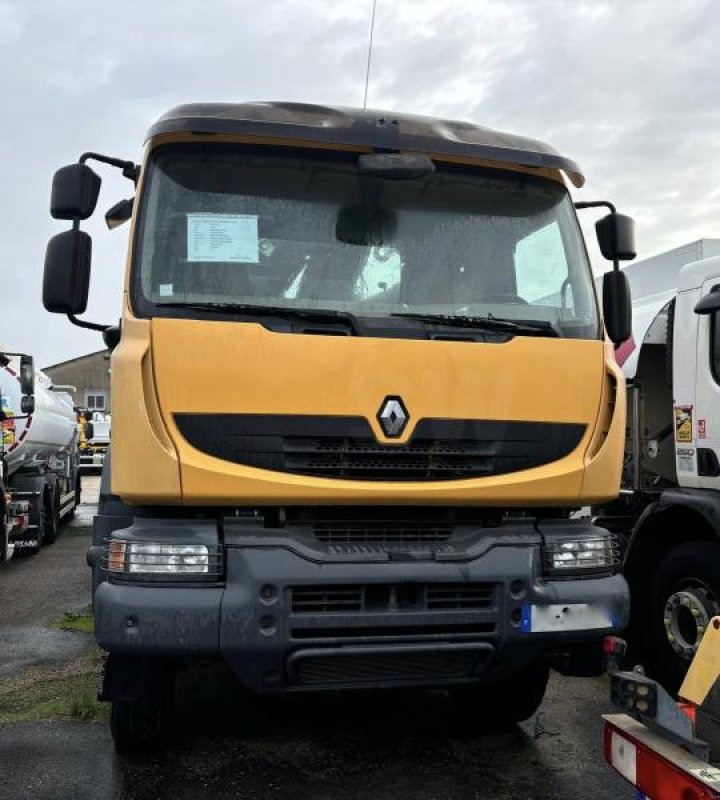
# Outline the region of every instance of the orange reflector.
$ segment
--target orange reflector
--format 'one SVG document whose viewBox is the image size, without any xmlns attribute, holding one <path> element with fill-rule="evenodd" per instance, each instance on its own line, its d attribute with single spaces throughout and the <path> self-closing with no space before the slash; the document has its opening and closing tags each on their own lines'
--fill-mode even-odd
<svg viewBox="0 0 720 800">
<path fill-rule="evenodd" d="M 708 786 L 703 779 L 715 782 L 718 770 L 708 766 L 707 770 L 695 769 L 696 775 L 671 762 L 633 737 L 618 729 L 611 722 L 606 722 L 604 730 L 604 752 L 606 761 L 631 783 L 645 796 L 654 800 L 720 800 L 720 792 Z"/>
<path fill-rule="evenodd" d="M 111 540 L 109 545 L 108 564 L 108 570 L 112 572 L 123 572 L 125 567 L 125 558 L 126 542 L 118 540 Z"/>
</svg>

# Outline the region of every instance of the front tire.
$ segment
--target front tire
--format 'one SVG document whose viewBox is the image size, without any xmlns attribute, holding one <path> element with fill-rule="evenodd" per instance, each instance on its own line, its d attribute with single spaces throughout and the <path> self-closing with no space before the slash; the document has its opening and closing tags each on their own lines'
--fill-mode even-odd
<svg viewBox="0 0 720 800">
<path fill-rule="evenodd" d="M 646 628 L 646 668 L 649 675 L 658 681 L 673 695 L 677 693 L 710 619 L 720 613 L 720 541 L 696 541 L 677 545 L 667 553 L 659 564 L 650 588 L 649 605 L 649 623 Z"/>
<path fill-rule="evenodd" d="M 163 748 L 168 744 L 173 718 L 175 675 L 173 671 L 165 665 L 158 664 L 149 669 L 141 693 L 135 698 L 128 700 L 113 700 L 111 708 L 110 729 L 116 750 L 120 753 L 128 753 L 149 752 Z"/>
<path fill-rule="evenodd" d="M 532 716 L 539 708 L 543 700 L 549 680 L 549 667 L 545 661 L 536 661 L 528 665 L 518 672 L 499 681 L 459 687 L 451 691 L 454 717 L 466 727 L 471 725 L 476 728 L 485 728 L 500 724 L 521 722 Z"/>
</svg>

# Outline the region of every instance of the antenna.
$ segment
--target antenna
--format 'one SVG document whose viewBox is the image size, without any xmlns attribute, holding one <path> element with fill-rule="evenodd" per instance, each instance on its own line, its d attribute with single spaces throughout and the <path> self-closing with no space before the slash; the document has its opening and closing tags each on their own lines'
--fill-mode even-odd
<svg viewBox="0 0 720 800">
<path fill-rule="evenodd" d="M 376 12 L 377 0 L 372 0 L 372 9 L 367 58 L 366 72 L 363 105 L 363 110 L 365 110 L 367 106 L 368 93 L 372 53 L 374 29 Z"/>
</svg>

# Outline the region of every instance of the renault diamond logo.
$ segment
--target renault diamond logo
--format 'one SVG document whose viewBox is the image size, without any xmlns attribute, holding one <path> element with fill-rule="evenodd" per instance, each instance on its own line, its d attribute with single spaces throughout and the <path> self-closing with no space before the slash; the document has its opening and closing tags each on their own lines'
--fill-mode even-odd
<svg viewBox="0 0 720 800">
<path fill-rule="evenodd" d="M 402 400 L 399 396 L 387 396 L 383 402 L 378 413 L 377 418 L 385 434 L 389 438 L 396 438 L 400 436 L 404 430 L 409 420 L 409 414 Z"/>
</svg>

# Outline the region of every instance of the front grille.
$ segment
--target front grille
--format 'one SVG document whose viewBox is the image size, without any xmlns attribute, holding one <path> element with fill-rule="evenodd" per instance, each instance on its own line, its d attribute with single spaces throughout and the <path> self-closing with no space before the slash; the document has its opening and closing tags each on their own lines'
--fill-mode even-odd
<svg viewBox="0 0 720 800">
<path fill-rule="evenodd" d="M 285 443 L 284 450 L 285 471 L 329 477 L 382 480 L 445 480 L 493 474 L 493 458 L 496 454 L 491 443 L 454 442 L 447 440 L 436 439 L 390 447 L 371 440 L 348 438 L 321 441 L 299 438 Z"/>
<path fill-rule="evenodd" d="M 495 635 L 496 627 L 493 622 L 470 623 L 446 622 L 441 624 L 419 624 L 362 626 L 348 625 L 340 627 L 329 626 L 295 627 L 291 629 L 291 638 L 296 639 L 314 640 L 331 639 L 379 639 L 390 638 L 394 640 L 432 638 L 441 637 L 443 641 L 489 636 Z"/>
<path fill-rule="evenodd" d="M 335 655 L 315 655 L 298 658 L 294 663 L 293 676 L 294 682 L 301 685 L 327 686 L 349 684 L 356 685 L 415 681 L 453 679 L 461 679 L 473 675 L 487 656 L 484 652 L 472 651 L 446 652 L 437 652 Z"/>
<path fill-rule="evenodd" d="M 290 588 L 290 606 L 293 614 L 316 614 L 358 612 L 412 612 L 452 610 L 480 610 L 492 608 L 495 600 L 495 585 L 486 583 L 429 584 L 399 583 L 395 584 L 375 584 L 336 586 L 298 586 Z"/>
<path fill-rule="evenodd" d="M 274 471 L 313 476 L 360 480 L 415 481 L 452 480 L 510 473 L 539 466 L 558 460 L 573 451 L 581 441 L 586 425 L 578 424 L 500 420 L 420 419 L 409 441 L 402 445 L 378 442 L 367 419 L 359 417 L 300 415 L 202 414 L 178 413 L 174 418 L 180 432 L 193 447 L 212 456 L 231 462 Z"/>
<path fill-rule="evenodd" d="M 369 522 L 355 521 L 337 521 L 316 523 L 314 527 L 315 538 L 322 543 L 335 546 L 354 545 L 408 546 L 412 548 L 440 545 L 448 541 L 454 530 L 454 525 L 415 521 L 411 522 L 374 520 Z"/>
<path fill-rule="evenodd" d="M 426 603 L 428 610 L 469 609 L 478 609 L 487 608 L 493 604 L 493 587 L 488 584 L 439 584 L 428 586 L 426 592 Z"/>
<path fill-rule="evenodd" d="M 326 586 L 322 587 L 294 587 L 291 592 L 291 608 L 293 614 L 310 613 L 331 613 L 359 611 L 363 609 L 364 594 L 363 587 L 353 586 Z"/>
</svg>

